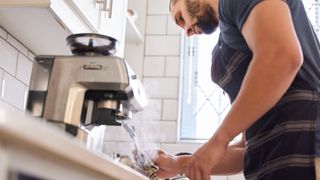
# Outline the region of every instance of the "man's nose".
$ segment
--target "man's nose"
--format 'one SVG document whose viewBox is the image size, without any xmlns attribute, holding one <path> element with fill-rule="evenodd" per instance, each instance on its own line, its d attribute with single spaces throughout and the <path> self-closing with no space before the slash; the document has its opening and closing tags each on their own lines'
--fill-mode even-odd
<svg viewBox="0 0 320 180">
<path fill-rule="evenodd" d="M 186 35 L 189 37 L 193 35 L 194 35 L 194 33 L 193 29 L 189 27 L 190 28 L 186 28 L 185 31 Z"/>
</svg>

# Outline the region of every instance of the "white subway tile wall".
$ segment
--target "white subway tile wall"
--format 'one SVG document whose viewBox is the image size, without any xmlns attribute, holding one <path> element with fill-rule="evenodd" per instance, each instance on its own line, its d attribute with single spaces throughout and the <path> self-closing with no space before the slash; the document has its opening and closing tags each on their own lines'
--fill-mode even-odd
<svg viewBox="0 0 320 180">
<path fill-rule="evenodd" d="M 149 34 L 158 34 L 162 35 L 166 33 L 167 21 L 167 16 L 165 15 L 154 15 L 152 16 L 148 16 L 147 19 L 147 26 L 146 33 Z"/>
<path fill-rule="evenodd" d="M 166 60 L 165 75 L 168 77 L 178 77 L 180 74 L 180 56 L 168 56 L 167 55 Z"/>
<path fill-rule="evenodd" d="M 22 53 L 27 56 L 29 51 L 27 48 L 16 39 L 9 34 L 7 36 L 7 40 L 8 42 Z"/>
<path fill-rule="evenodd" d="M 147 15 L 151 15 L 158 14 L 165 15 L 169 14 L 169 0 L 148 0 L 148 4 Z"/>
<path fill-rule="evenodd" d="M 8 32 L 4 31 L 0 26 L 0 36 L 5 39 L 6 39 L 7 33 Z"/>
<path fill-rule="evenodd" d="M 0 86 L 0 94 L 2 94 L 2 84 L 4 73 L 4 72 L 0 67 L 0 83 L 1 81 Z"/>
<path fill-rule="evenodd" d="M 168 20 L 167 25 L 167 34 L 172 35 L 180 35 L 183 31 L 183 29 L 181 27 L 177 26 L 175 22 L 171 16 L 170 14 L 167 19 Z"/>
<path fill-rule="evenodd" d="M 1 56 L 0 67 L 4 70 L 11 74 L 11 75 L 15 75 L 16 71 L 17 61 L 18 53 L 17 49 L 16 49 L 7 42 L 4 39 L 0 38 L 0 50 Z"/>
<path fill-rule="evenodd" d="M 134 114 L 133 115 L 133 120 L 139 120 L 148 121 L 152 120 L 153 121 L 157 121 L 161 120 L 162 101 L 162 99 L 148 99 L 148 104 L 145 108 L 144 111 L 138 112 Z"/>
<path fill-rule="evenodd" d="M 159 55 L 166 56 L 174 55 L 179 56 L 180 54 L 180 36 L 171 35 L 169 36 L 165 36 L 161 35 L 159 36 L 155 36 L 149 35 L 151 36 L 146 36 L 146 41 L 145 39 L 146 44 L 145 47 L 145 51 L 146 55 L 150 55 L 150 56 L 154 55 L 155 56 Z"/>
<path fill-rule="evenodd" d="M 28 56 L 29 60 L 33 61 L 36 55 L 29 51 Z"/>
<path fill-rule="evenodd" d="M 133 123 L 136 128 L 137 138 L 138 136 L 138 141 L 143 142 L 154 143 L 158 143 L 165 142 L 172 143 L 176 142 L 177 138 L 177 122 L 173 121 L 157 121 L 159 122 L 151 121 L 144 121 L 142 122 L 136 121 Z"/>
<path fill-rule="evenodd" d="M 177 98 L 178 96 L 179 81 L 178 78 L 149 78 L 145 77 L 143 81 L 144 87 L 147 94 L 150 98 Z"/>
<path fill-rule="evenodd" d="M 26 56 L 21 53 L 18 54 L 18 59 L 17 68 L 16 77 L 26 84 L 27 85 L 29 85 L 31 76 L 32 66 L 32 61 L 29 60 Z"/>
<path fill-rule="evenodd" d="M 144 68 L 143 72 L 144 76 L 159 77 L 163 77 L 165 73 L 165 57 L 163 56 L 157 56 L 155 57 L 145 57 L 144 64 Z"/>
<path fill-rule="evenodd" d="M 31 51 L 12 36 L 2 28 L 0 26 L 0 81 L 1 93 L 0 100 L 4 101 L 17 109 L 23 111 L 25 110 L 26 101 L 32 68 L 32 61 L 35 56 Z"/>
<path fill-rule="evenodd" d="M 19 80 L 7 73 L 4 73 L 4 75 L 2 81 L 2 87 L 1 98 L 6 102 L 21 110 L 25 109 L 24 108 L 27 88 L 28 87 L 19 81 Z"/>
<path fill-rule="evenodd" d="M 170 120 L 177 121 L 178 115 L 178 101 L 175 99 L 165 99 L 164 98 L 163 103 L 162 120 Z"/>
</svg>

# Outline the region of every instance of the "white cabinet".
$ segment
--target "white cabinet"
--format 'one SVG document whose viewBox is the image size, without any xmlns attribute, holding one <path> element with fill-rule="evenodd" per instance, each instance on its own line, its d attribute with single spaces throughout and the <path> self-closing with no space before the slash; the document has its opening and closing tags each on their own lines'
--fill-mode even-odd
<svg viewBox="0 0 320 180">
<path fill-rule="evenodd" d="M 91 32 L 95 30 L 86 23 L 86 22 L 78 12 L 71 0 L 0 0 L 0 26 L 3 28 L 16 38 L 23 44 L 28 47 L 31 51 L 37 55 L 43 54 L 60 55 L 70 55 L 71 53 L 66 43 L 66 37 L 72 33 Z"/>
<path fill-rule="evenodd" d="M 118 40 L 119 42 L 119 50 L 118 54 L 123 58 L 124 50 L 125 36 L 126 24 L 127 4 L 128 0 L 104 0 L 107 2 L 105 6 L 107 6 L 102 8 L 101 19 L 101 25 L 98 31 L 98 32 L 102 34 L 106 34 Z"/>
<path fill-rule="evenodd" d="M 92 26 L 94 29 L 98 29 L 99 25 L 100 13 L 100 7 L 98 2 L 100 2 L 101 1 L 93 0 L 71 0 L 74 5 L 76 8 L 84 17 L 88 22 L 90 26 Z"/>
<path fill-rule="evenodd" d="M 119 52 L 117 54 L 118 56 L 123 57 L 125 33 L 126 26 L 125 19 L 128 0 L 0 0 L 0 26 L 5 29 L 37 55 L 44 54 L 63 55 L 67 55 L 71 54 L 65 40 L 68 35 L 75 33 L 99 33 L 113 37 L 120 42 Z"/>
</svg>

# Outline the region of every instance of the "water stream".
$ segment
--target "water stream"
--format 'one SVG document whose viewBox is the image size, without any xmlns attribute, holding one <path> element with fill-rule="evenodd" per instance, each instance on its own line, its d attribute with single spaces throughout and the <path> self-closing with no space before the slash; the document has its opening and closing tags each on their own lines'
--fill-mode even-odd
<svg viewBox="0 0 320 180">
<path fill-rule="evenodd" d="M 132 152 L 134 156 L 135 163 L 137 167 L 138 168 L 146 173 L 150 178 L 151 179 L 157 179 L 155 174 L 158 169 L 158 167 L 154 165 L 151 159 L 145 152 L 141 150 L 137 142 L 136 134 L 134 128 L 127 123 L 126 121 L 122 121 L 122 125 L 124 128 L 128 133 L 134 145 L 134 151 Z"/>
</svg>

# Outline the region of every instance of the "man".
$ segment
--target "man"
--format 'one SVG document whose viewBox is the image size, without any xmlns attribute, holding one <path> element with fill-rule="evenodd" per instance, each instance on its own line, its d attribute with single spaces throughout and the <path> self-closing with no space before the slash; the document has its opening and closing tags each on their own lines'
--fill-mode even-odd
<svg viewBox="0 0 320 180">
<path fill-rule="evenodd" d="M 320 46 L 307 16 L 301 0 L 170 0 L 170 12 L 177 25 L 183 28 L 188 36 L 211 33 L 219 26 L 221 32 L 219 41 L 212 53 L 212 80 L 224 89 L 228 94 L 232 103 L 231 109 L 218 129 L 208 142 L 190 156 L 172 156 L 160 150 L 155 162 L 160 168 L 157 175 L 162 178 L 171 177 L 179 173 L 183 173 L 193 180 L 208 180 L 210 174 L 232 174 L 243 170 L 246 179 L 282 180 L 315 179 L 314 159 L 319 153 L 320 148 L 316 148 L 320 139 L 316 134 L 317 125 L 320 121 Z M 230 141 L 241 132 L 245 132 L 241 142 L 231 145 Z"/>
</svg>

